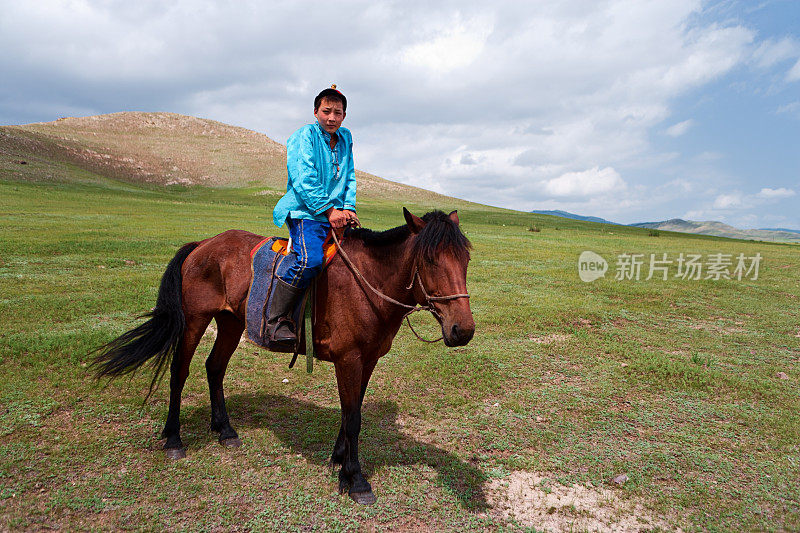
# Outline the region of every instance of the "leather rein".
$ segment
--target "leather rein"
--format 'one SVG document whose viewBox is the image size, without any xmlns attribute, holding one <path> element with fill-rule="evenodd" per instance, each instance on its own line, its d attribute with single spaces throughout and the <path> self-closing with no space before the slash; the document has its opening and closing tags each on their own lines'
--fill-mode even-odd
<svg viewBox="0 0 800 533">
<path fill-rule="evenodd" d="M 342 247 L 334 229 L 331 232 L 335 244 L 344 261 L 358 279 L 364 282 L 369 289 L 383 300 L 407 309 L 407 311 L 401 320 L 405 319 L 410 329 L 418 339 L 424 342 L 431 343 L 437 342 L 443 339 L 443 335 L 434 340 L 429 340 L 421 337 L 411 325 L 409 317 L 413 313 L 421 311 L 427 311 L 436 317 L 439 322 L 443 317 L 433 305 L 433 302 L 440 301 L 445 301 L 462 298 L 469 298 L 469 294 L 465 293 L 455 294 L 443 296 L 430 296 L 425 289 L 418 271 L 418 266 L 415 265 L 413 274 L 410 282 L 406 289 L 413 290 L 414 285 L 417 281 L 426 301 L 425 305 L 409 305 L 398 301 L 383 293 L 377 289 L 369 282 L 352 262 Z"/>
</svg>

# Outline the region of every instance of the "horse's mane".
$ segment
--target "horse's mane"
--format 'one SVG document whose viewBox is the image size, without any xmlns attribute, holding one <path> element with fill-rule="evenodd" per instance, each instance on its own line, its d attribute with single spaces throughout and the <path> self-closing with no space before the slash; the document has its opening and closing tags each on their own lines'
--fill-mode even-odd
<svg viewBox="0 0 800 533">
<path fill-rule="evenodd" d="M 348 238 L 353 238 L 362 241 L 365 246 L 370 247 L 383 247 L 401 243 L 405 241 L 411 234 L 410 230 L 406 224 L 400 226 L 382 231 L 376 231 L 366 228 L 361 227 L 357 228 L 350 228 L 346 230 L 345 235 Z"/>
<path fill-rule="evenodd" d="M 414 239 L 412 253 L 416 257 L 420 257 L 429 262 L 433 262 L 437 254 L 446 249 L 452 250 L 459 259 L 469 259 L 469 251 L 472 246 L 457 224 L 452 221 L 447 214 L 439 210 L 435 210 L 423 215 L 422 220 L 427 223 Z M 353 238 L 361 240 L 365 246 L 373 248 L 384 247 L 401 243 L 412 235 L 408 225 L 404 224 L 397 227 L 382 231 L 375 231 L 365 228 L 350 229 L 344 234 L 349 238 Z"/>
</svg>

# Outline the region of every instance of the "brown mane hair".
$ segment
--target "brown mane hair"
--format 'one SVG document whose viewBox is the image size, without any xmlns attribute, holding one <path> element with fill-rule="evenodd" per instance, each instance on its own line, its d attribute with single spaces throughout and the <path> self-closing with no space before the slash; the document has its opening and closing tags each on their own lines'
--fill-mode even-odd
<svg viewBox="0 0 800 533">
<path fill-rule="evenodd" d="M 434 262 L 437 255 L 444 250 L 452 250 L 459 260 L 468 260 L 472 245 L 460 228 L 448 215 L 441 211 L 435 210 L 424 215 L 422 219 L 426 224 L 419 233 L 414 236 L 412 252 L 414 257 L 423 259 L 429 262 Z M 373 248 L 385 247 L 401 243 L 408 239 L 412 234 L 409 226 L 405 224 L 400 226 L 379 232 L 364 228 L 356 228 L 346 232 L 346 237 L 360 239 L 365 246 Z"/>
</svg>

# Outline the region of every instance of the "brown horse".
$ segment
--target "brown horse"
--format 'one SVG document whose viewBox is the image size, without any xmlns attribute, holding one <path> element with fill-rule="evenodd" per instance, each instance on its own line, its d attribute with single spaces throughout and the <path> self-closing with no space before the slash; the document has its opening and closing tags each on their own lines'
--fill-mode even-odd
<svg viewBox="0 0 800 533">
<path fill-rule="evenodd" d="M 331 458 L 333 465 L 341 465 L 339 491 L 349 490 L 350 496 L 358 503 L 371 504 L 376 500 L 361 470 L 358 455 L 358 438 L 361 426 L 361 408 L 368 382 L 378 359 L 389 351 L 409 306 L 420 305 L 429 307 L 441 326 L 446 346 L 465 346 L 473 336 L 475 327 L 466 293 L 466 276 L 470 244 L 459 228 L 458 214 L 433 211 L 420 218 L 403 209 L 407 224 L 380 233 L 361 228 L 348 230 L 340 251 L 318 279 L 315 297 L 314 346 L 317 358 L 334 363 L 342 412 L 341 425 Z M 212 318 L 217 322 L 217 337 L 206 364 L 211 404 L 211 429 L 219 433 L 219 442 L 229 447 L 242 445 L 228 418 L 223 391 L 223 380 L 230 357 L 237 347 L 245 326 L 246 301 L 251 280 L 250 250 L 264 238 L 246 231 L 230 230 L 211 238 L 184 245 L 170 262 L 162 278 L 157 301 L 147 321 L 100 348 L 95 361 L 98 377 L 128 374 L 148 362 L 156 369 L 149 392 L 170 366 L 170 403 L 162 437 L 169 458 L 185 458 L 179 419 L 181 394 L 194 353 Z"/>
</svg>

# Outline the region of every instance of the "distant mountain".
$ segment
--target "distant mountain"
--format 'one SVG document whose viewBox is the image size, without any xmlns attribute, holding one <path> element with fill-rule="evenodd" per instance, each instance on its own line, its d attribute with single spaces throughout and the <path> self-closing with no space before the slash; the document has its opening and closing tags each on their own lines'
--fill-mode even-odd
<svg viewBox="0 0 800 533">
<path fill-rule="evenodd" d="M 800 230 L 789 229 L 785 228 L 759 228 L 766 231 L 776 231 L 785 232 L 796 233 L 800 234 Z"/>
<path fill-rule="evenodd" d="M 590 216 L 585 216 L 558 210 L 535 210 L 531 213 L 556 216 L 575 220 L 608 224 L 619 225 L 618 223 L 612 222 L 598 217 Z"/>
<path fill-rule="evenodd" d="M 689 221 L 677 218 L 659 222 L 647 222 L 630 224 L 630 226 L 686 233 L 701 234 L 749 240 L 776 241 L 800 243 L 800 232 L 789 230 L 741 229 L 716 221 Z"/>
</svg>

